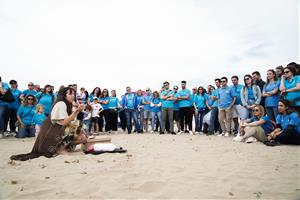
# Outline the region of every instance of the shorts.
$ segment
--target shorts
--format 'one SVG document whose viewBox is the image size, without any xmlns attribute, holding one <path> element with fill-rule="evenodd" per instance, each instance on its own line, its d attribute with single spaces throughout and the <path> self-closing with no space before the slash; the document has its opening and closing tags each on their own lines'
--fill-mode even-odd
<svg viewBox="0 0 300 200">
<path fill-rule="evenodd" d="M 144 110 L 144 119 L 148 119 L 151 118 L 151 111 L 149 110 Z"/>
<path fill-rule="evenodd" d="M 99 123 L 99 119 L 101 118 L 97 117 L 91 117 L 91 123 L 97 123 L 95 124 Z"/>
</svg>

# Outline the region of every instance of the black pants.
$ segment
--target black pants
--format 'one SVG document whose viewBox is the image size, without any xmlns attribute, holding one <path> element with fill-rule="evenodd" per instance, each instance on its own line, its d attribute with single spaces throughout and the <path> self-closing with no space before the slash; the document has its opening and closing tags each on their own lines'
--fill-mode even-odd
<svg viewBox="0 0 300 200">
<path fill-rule="evenodd" d="M 300 145 L 300 134 L 298 134 L 297 130 L 294 128 L 289 128 L 285 130 L 284 129 L 282 133 L 275 138 L 275 141 L 280 143 L 283 144 L 291 144 Z"/>
<path fill-rule="evenodd" d="M 110 130 L 115 131 L 117 131 L 118 115 L 118 112 L 114 109 L 110 109 L 109 112 L 109 120 Z"/>
<path fill-rule="evenodd" d="M 103 110 L 101 113 L 103 114 L 105 122 L 105 131 L 110 131 L 110 125 L 109 114 L 110 110 Z M 103 120 L 103 117 L 102 118 Z"/>
<path fill-rule="evenodd" d="M 125 110 L 123 110 L 119 112 L 120 124 L 122 129 L 125 131 L 126 127 L 126 121 Z"/>
<path fill-rule="evenodd" d="M 179 111 L 180 121 L 181 131 L 184 131 L 184 124 L 187 124 L 190 131 L 192 131 L 192 118 L 193 116 L 191 111 L 191 107 L 182 107 L 178 109 L 180 110 Z"/>
<path fill-rule="evenodd" d="M 8 109 L 8 117 L 10 130 L 11 132 L 15 132 L 16 131 L 16 127 L 15 124 L 17 120 L 17 109 L 13 109 L 12 108 Z"/>
</svg>

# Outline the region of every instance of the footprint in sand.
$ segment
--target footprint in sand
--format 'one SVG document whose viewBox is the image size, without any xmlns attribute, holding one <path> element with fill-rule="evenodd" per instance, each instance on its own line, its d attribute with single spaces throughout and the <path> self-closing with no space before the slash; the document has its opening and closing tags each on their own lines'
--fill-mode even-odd
<svg viewBox="0 0 300 200">
<path fill-rule="evenodd" d="M 163 182 L 153 181 L 148 181 L 150 182 L 146 182 L 135 188 L 135 190 L 146 193 L 149 193 L 156 192 L 162 189 L 164 186 Z"/>
</svg>

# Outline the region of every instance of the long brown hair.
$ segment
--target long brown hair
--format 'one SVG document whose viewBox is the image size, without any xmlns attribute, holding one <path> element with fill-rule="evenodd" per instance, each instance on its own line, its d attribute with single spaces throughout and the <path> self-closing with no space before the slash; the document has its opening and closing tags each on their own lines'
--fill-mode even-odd
<svg viewBox="0 0 300 200">
<path fill-rule="evenodd" d="M 66 98 L 66 96 L 68 92 L 69 91 L 70 91 L 76 95 L 76 91 L 71 87 L 64 87 L 59 90 L 57 98 L 55 104 L 54 102 L 54 106 L 57 102 L 63 101 L 67 106 L 67 113 L 70 115 L 72 112 L 72 107 L 73 107 L 72 103 L 68 102 Z M 74 98 L 75 103 L 76 102 L 76 98 Z"/>
</svg>

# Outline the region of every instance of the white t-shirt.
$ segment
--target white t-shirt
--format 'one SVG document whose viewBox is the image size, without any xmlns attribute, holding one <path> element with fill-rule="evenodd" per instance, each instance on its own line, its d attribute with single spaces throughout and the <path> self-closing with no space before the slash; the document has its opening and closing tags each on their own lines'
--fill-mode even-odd
<svg viewBox="0 0 300 200">
<path fill-rule="evenodd" d="M 63 101 L 59 101 L 59 102 L 55 104 L 51 112 L 51 119 L 52 123 L 56 123 L 57 121 L 62 120 L 68 117 L 67 109 L 67 105 Z"/>
<path fill-rule="evenodd" d="M 92 113 L 91 116 L 94 117 L 99 117 L 99 112 L 102 108 L 101 104 L 97 103 L 96 104 L 92 103 L 91 105 L 92 109 Z"/>
</svg>

